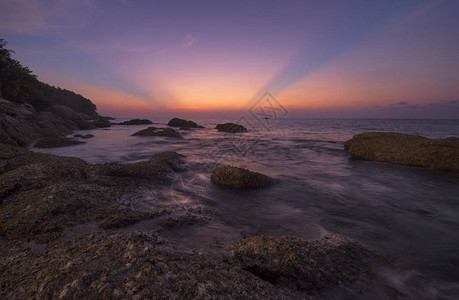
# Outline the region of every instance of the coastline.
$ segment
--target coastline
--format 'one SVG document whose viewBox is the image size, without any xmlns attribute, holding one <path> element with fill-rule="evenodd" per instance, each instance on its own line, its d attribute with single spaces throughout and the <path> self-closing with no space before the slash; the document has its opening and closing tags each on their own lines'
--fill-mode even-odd
<svg viewBox="0 0 459 300">
<path fill-rule="evenodd" d="M 141 190 L 158 190 L 167 185 L 186 160 L 177 154 L 157 155 L 146 161 L 127 164 L 112 163 L 89 164 L 81 159 L 34 152 L 16 146 L 1 144 L 1 155 L 4 165 L 0 175 L 1 197 L 1 263 L 4 267 L 0 279 L 4 287 L 1 292 L 5 297 L 136 297 L 140 299 L 155 296 L 162 298 L 178 297 L 211 298 L 217 295 L 241 297 L 288 298 L 339 298 L 345 295 L 358 299 L 372 298 L 389 299 L 401 293 L 420 299 L 430 299 L 434 297 L 428 290 L 429 282 L 420 275 L 410 279 L 409 288 L 404 291 L 396 288 L 382 270 L 404 273 L 404 269 L 383 256 L 341 236 L 330 234 L 308 242 L 290 237 L 270 237 L 250 235 L 231 241 L 229 247 L 220 253 L 198 252 L 188 249 L 176 250 L 167 239 L 169 230 L 180 230 L 209 223 L 219 218 L 209 203 L 167 205 L 145 211 Z M 154 222 L 157 230 L 124 230 L 142 220 Z M 16 268 L 15 277 L 7 272 Z M 329 269 L 341 270 L 326 275 Z M 317 262 L 319 257 L 326 259 L 321 263 Z M 30 265 L 35 266 L 29 275 Z M 306 277 L 308 284 L 302 285 Z"/>
</svg>

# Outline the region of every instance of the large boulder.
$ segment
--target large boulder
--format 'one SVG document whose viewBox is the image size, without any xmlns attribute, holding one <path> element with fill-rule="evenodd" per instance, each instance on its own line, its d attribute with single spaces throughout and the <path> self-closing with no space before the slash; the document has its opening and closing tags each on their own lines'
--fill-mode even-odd
<svg viewBox="0 0 459 300">
<path fill-rule="evenodd" d="M 117 125 L 142 125 L 153 124 L 153 122 L 147 119 L 133 119 L 131 120 L 122 122 Z"/>
<path fill-rule="evenodd" d="M 48 136 L 51 137 L 58 137 L 70 133 L 70 131 L 79 129 L 74 123 L 66 121 L 60 117 L 50 112 L 43 112 L 37 113 L 29 104 L 18 104 L 3 100 L 0 103 L 0 142 L 14 146 L 27 146 L 33 141 L 40 138 Z"/>
<path fill-rule="evenodd" d="M 96 127 L 95 126 L 88 122 L 83 118 L 82 118 L 80 114 L 76 112 L 72 109 L 66 106 L 62 105 L 54 105 L 46 109 L 50 112 L 62 118 L 62 119 L 75 124 L 79 129 L 93 129 Z"/>
<path fill-rule="evenodd" d="M 355 158 L 374 161 L 388 162 L 413 166 L 459 171 L 459 138 L 454 137 L 440 140 L 429 139 L 421 136 L 396 133 L 382 132 L 368 132 L 356 135 L 345 143 L 344 148 Z"/>
<path fill-rule="evenodd" d="M 243 126 L 238 124 L 232 123 L 226 123 L 222 124 L 217 124 L 216 129 L 218 129 L 220 131 L 231 133 L 238 133 L 247 132 L 247 129 Z"/>
<path fill-rule="evenodd" d="M 270 186 L 273 182 L 271 178 L 263 174 L 245 169 L 226 165 L 221 165 L 214 169 L 211 175 L 211 180 L 216 184 L 222 186 L 228 187 L 234 189 L 248 189 L 261 188 Z"/>
<path fill-rule="evenodd" d="M 306 291 L 316 291 L 335 286 L 342 283 L 355 281 L 361 276 L 369 273 L 371 264 L 374 260 L 374 256 L 365 248 L 338 235 L 330 235 L 321 239 L 310 242 L 287 236 L 282 237 L 256 236 L 238 240 L 229 251 L 237 264 L 245 270 L 275 285 L 287 286 Z"/>
<path fill-rule="evenodd" d="M 173 129 L 171 128 L 163 128 L 149 127 L 149 128 L 139 131 L 131 135 L 134 136 L 157 136 L 168 137 L 181 138 L 181 135 Z"/>
<path fill-rule="evenodd" d="M 192 121 L 178 118 L 174 118 L 170 120 L 167 125 L 173 127 L 179 127 L 184 129 L 195 128 L 203 128 L 203 127 Z"/>
</svg>

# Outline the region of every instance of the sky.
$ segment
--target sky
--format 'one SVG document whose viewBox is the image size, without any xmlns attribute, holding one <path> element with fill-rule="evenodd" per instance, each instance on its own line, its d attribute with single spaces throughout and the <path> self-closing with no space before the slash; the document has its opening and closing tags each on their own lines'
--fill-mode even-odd
<svg viewBox="0 0 459 300">
<path fill-rule="evenodd" d="M 13 57 L 32 70 L 41 81 L 74 91 L 92 100 L 101 114 L 119 117 L 144 116 L 228 116 L 248 109 L 268 91 L 284 107 L 290 117 L 385 118 L 459 118 L 459 0 L 373 1 L 369 0 L 237 1 L 71 0 L 0 0 L 0 37 L 7 40 L 9 49 L 16 51 Z"/>
</svg>

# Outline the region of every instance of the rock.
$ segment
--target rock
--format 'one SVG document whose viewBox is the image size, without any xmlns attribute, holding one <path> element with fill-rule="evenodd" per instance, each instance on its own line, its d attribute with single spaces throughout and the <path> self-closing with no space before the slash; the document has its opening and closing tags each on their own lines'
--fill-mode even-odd
<svg viewBox="0 0 459 300">
<path fill-rule="evenodd" d="M 371 269 L 370 265 L 374 260 L 372 253 L 361 246 L 337 235 L 330 235 L 324 238 L 310 242 L 291 237 L 277 237 L 257 236 L 240 239 L 229 251 L 238 265 L 245 270 L 275 285 L 292 287 L 296 289 L 308 291 L 316 291 L 331 287 L 347 282 L 353 282 L 363 275 L 368 274 Z"/>
<path fill-rule="evenodd" d="M 108 120 L 104 118 L 100 118 L 96 120 L 91 123 L 98 128 L 107 128 L 111 126 L 112 125 L 109 120 Z"/>
<path fill-rule="evenodd" d="M 54 138 L 48 137 L 50 138 L 43 138 L 37 141 L 37 142 L 34 146 L 34 148 L 52 148 L 69 146 L 81 144 L 85 143 L 86 142 L 78 141 L 66 138 Z"/>
<path fill-rule="evenodd" d="M 133 134 L 132 136 L 157 136 L 170 137 L 181 138 L 181 135 L 173 129 L 169 128 L 164 128 L 164 129 L 153 127 L 149 127 L 149 128 L 139 131 Z"/>
<path fill-rule="evenodd" d="M 170 120 L 167 125 L 173 127 L 180 127 L 185 129 L 194 128 L 205 128 L 202 126 L 200 126 L 194 122 L 189 120 L 186 120 L 178 118 L 174 118 Z"/>
<path fill-rule="evenodd" d="M 380 132 L 369 132 L 356 135 L 345 143 L 344 148 L 355 158 L 374 161 L 388 162 L 406 165 L 449 170 L 459 171 L 459 138 L 450 138 L 439 140 L 430 139 L 420 136 L 396 133 Z"/>
<path fill-rule="evenodd" d="M 140 162 L 129 164 L 111 163 L 107 163 L 99 165 L 98 166 L 99 173 L 111 176 L 131 177 L 135 177 L 149 179 L 155 179 L 159 181 L 169 181 L 171 177 L 172 170 L 167 163 L 157 160 L 151 160 L 146 162 Z"/>
<path fill-rule="evenodd" d="M 217 124 L 216 128 L 220 131 L 231 133 L 238 133 L 247 132 L 247 130 L 244 126 L 233 123 L 226 123 L 222 124 Z"/>
<path fill-rule="evenodd" d="M 186 157 L 185 156 L 174 151 L 164 151 L 166 152 L 161 152 L 156 154 L 152 156 L 151 161 L 162 161 L 169 165 L 174 171 L 179 171 L 183 170 L 183 166 L 185 162 L 184 163 L 183 157 Z"/>
<path fill-rule="evenodd" d="M 73 136 L 76 137 L 80 137 L 78 138 L 88 139 L 94 137 L 94 135 L 92 134 L 87 134 L 83 135 L 81 134 L 77 134 Z"/>
<path fill-rule="evenodd" d="M 138 125 L 153 124 L 153 122 L 147 119 L 133 119 L 131 120 L 122 122 L 117 125 Z"/>
<path fill-rule="evenodd" d="M 146 218 L 151 215 L 151 206 L 147 215 L 141 201 L 148 201 L 150 206 L 151 198 L 144 199 L 142 194 L 136 192 L 142 189 L 142 185 L 148 185 L 147 191 L 152 192 L 152 185 L 160 185 L 171 180 L 173 171 L 166 162 L 159 160 L 141 162 L 130 164 L 111 163 L 91 165 L 78 158 L 64 157 L 24 150 L 25 152 L 12 153 L 8 151 L 6 155 L 11 158 L 7 161 L 4 172 L 0 173 L 0 198 L 2 203 L 0 207 L 0 238 L 4 235 L 14 238 L 28 239 L 32 237 L 46 239 L 55 237 L 64 229 L 72 225 L 105 219 L 100 225 L 107 228 L 118 226 Z M 125 205 L 119 204 L 128 201 L 130 207 L 143 207 L 141 209 L 127 211 Z M 133 204 L 140 202 L 137 206 Z"/>
<path fill-rule="evenodd" d="M 236 266 L 232 266 L 216 258 L 209 257 L 196 253 L 175 251 L 162 246 L 164 241 L 155 234 L 147 232 L 114 233 L 89 231 L 74 234 L 70 237 L 50 242 L 48 246 L 48 255 L 36 255 L 9 242 L 0 244 L 0 251 L 8 259 L 14 259 L 14 263 L 5 262 L 2 267 L 14 267 L 14 272 L 9 272 L 0 277 L 0 297 L 8 299 L 39 298 L 49 298 L 56 299 L 63 294 L 74 299 L 100 299 L 104 298 L 137 299 L 283 299 L 299 297 L 258 278 Z M 71 261 L 71 267 L 67 266 Z"/>
<path fill-rule="evenodd" d="M 51 136 L 58 137 L 68 133 L 72 130 L 78 129 L 67 123 L 60 117 L 49 112 L 37 113 L 30 105 L 13 103 L 8 101 L 0 101 L 0 142 L 14 146 L 27 146 L 34 140 L 47 136 Z"/>
<path fill-rule="evenodd" d="M 81 117 L 81 115 L 69 107 L 62 105 L 54 105 L 46 109 L 50 112 L 55 114 L 59 116 L 64 120 L 74 123 L 78 128 L 85 130 L 90 129 L 94 129 L 95 127 L 90 123 Z"/>
<path fill-rule="evenodd" d="M 228 187 L 234 189 L 248 189 L 268 187 L 272 184 L 272 179 L 269 177 L 260 173 L 241 168 L 225 165 L 221 165 L 214 169 L 211 175 L 211 181 L 218 185 Z"/>
</svg>

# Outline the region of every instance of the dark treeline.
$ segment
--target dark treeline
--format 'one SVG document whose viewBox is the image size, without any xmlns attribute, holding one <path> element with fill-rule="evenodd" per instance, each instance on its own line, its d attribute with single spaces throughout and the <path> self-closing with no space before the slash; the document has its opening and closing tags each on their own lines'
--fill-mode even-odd
<svg viewBox="0 0 459 300">
<path fill-rule="evenodd" d="M 36 75 L 32 74 L 32 71 L 26 67 L 22 66 L 20 62 L 11 57 L 12 50 L 5 49 L 7 43 L 4 39 L 0 39 L 0 97 L 12 101 L 20 103 L 30 103 L 36 110 L 40 111 L 44 110 L 53 105 L 65 105 L 79 112 L 91 115 L 95 114 L 96 106 L 88 99 L 80 95 L 68 90 L 54 87 L 42 82 L 38 80 Z"/>
</svg>

